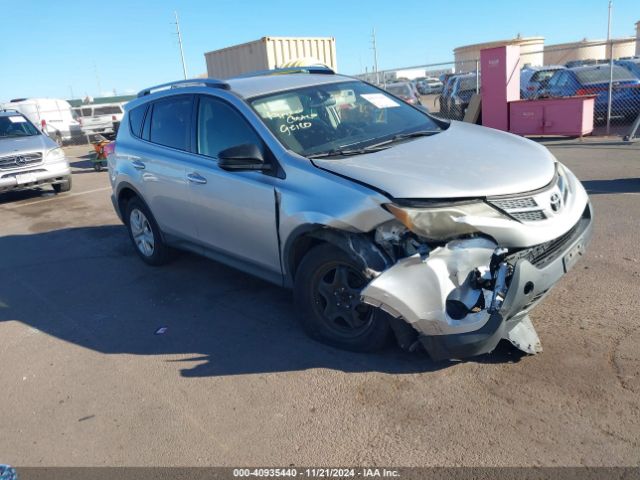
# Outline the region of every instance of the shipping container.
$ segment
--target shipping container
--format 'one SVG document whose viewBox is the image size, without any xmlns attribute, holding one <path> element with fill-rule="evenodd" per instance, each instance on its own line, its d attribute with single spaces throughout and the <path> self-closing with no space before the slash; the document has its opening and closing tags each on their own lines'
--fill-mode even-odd
<svg viewBox="0 0 640 480">
<path fill-rule="evenodd" d="M 275 69 L 295 60 L 312 58 L 337 71 L 335 39 L 331 37 L 264 37 L 258 40 L 205 53 L 207 68 L 207 73 L 209 77 L 224 79 L 255 71 Z"/>
</svg>

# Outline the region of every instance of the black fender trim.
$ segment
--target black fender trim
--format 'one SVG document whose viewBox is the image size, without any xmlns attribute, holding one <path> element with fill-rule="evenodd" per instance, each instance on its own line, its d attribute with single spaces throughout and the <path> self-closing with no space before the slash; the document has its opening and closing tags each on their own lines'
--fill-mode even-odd
<svg viewBox="0 0 640 480">
<path fill-rule="evenodd" d="M 464 333 L 449 335 L 420 336 L 420 342 L 429 355 L 434 361 L 438 361 L 452 359 L 459 359 L 484 354 L 493 351 L 503 336 L 505 328 L 505 324 L 501 313 L 493 313 L 483 327 L 475 331 Z"/>
<path fill-rule="evenodd" d="M 283 271 L 285 278 L 285 286 L 291 286 L 293 282 L 293 269 L 294 265 L 293 250 L 294 246 L 299 239 L 306 236 L 318 240 L 333 244 L 358 260 L 368 270 L 379 272 L 388 268 L 393 264 L 387 256 L 373 241 L 367 234 L 348 232 L 334 229 L 318 224 L 305 224 L 297 227 L 288 237 L 284 245 L 282 256 L 283 262 Z"/>
</svg>

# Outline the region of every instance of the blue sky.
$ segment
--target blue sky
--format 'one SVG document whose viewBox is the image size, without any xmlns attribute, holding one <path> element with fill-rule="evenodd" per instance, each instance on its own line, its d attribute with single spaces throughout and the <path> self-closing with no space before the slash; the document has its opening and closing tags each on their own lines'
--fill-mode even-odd
<svg viewBox="0 0 640 480">
<path fill-rule="evenodd" d="M 174 9 L 179 12 L 189 76 L 206 72 L 204 52 L 268 36 L 332 36 L 336 38 L 339 71 L 349 74 L 358 73 L 373 64 L 370 37 L 372 27 L 376 28 L 380 69 L 448 61 L 453 58 L 452 49 L 460 45 L 512 37 L 519 33 L 525 36 L 543 35 L 547 44 L 583 39 L 604 39 L 607 27 L 607 0 L 467 1 L 404 0 L 400 2 L 369 0 L 264 0 L 148 1 L 128 0 L 90 1 L 0 0 L 3 40 L 0 44 L 0 101 L 23 96 L 63 97 L 107 94 L 115 89 L 118 94 L 133 92 L 147 86 L 181 78 L 182 73 L 173 17 Z M 614 0 L 613 37 L 635 35 L 634 23 L 640 20 L 640 0 Z"/>
</svg>

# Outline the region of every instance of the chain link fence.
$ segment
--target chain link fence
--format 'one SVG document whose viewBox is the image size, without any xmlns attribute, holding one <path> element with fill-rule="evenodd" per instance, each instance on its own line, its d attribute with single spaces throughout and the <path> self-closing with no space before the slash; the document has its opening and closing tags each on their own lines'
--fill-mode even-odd
<svg viewBox="0 0 640 480">
<path fill-rule="evenodd" d="M 613 135 L 625 138 L 635 138 L 632 132 L 634 122 L 640 116 L 640 57 L 622 57 L 629 49 L 622 48 L 628 39 L 597 42 L 583 42 L 567 47 L 524 52 L 520 55 L 520 98 L 526 100 L 583 96 L 592 96 L 594 100 L 594 135 Z M 473 96 L 480 93 L 481 85 L 480 59 L 472 59 L 458 62 L 448 62 L 399 68 L 376 72 L 366 72 L 358 77 L 379 85 L 413 104 L 413 97 L 438 117 L 451 120 L 460 120 L 464 118 Z"/>
</svg>

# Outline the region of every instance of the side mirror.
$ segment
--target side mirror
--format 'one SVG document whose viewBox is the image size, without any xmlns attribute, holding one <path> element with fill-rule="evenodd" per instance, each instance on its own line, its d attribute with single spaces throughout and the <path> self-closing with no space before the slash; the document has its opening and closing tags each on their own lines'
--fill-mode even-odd
<svg viewBox="0 0 640 480">
<path fill-rule="evenodd" d="M 269 170 L 271 165 L 266 165 L 262 153 L 256 144 L 241 144 L 222 150 L 218 155 L 218 164 L 222 169 L 232 171 L 255 170 Z"/>
</svg>

